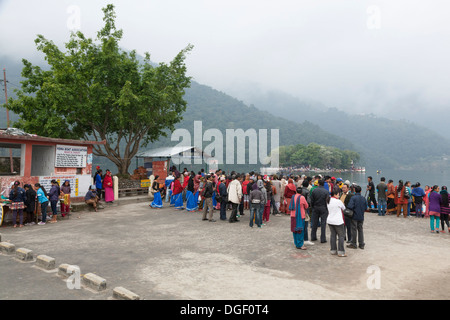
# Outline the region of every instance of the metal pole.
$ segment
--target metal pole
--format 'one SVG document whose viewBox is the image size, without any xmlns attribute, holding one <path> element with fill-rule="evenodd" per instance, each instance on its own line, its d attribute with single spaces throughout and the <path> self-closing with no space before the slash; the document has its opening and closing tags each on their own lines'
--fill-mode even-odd
<svg viewBox="0 0 450 320">
<path fill-rule="evenodd" d="M 4 77 L 4 81 L 5 99 L 6 110 L 7 120 L 7 128 L 11 127 L 10 126 L 9 110 L 7 106 L 8 106 L 7 89 L 6 73 L 6 69 L 4 67 L 3 69 Z M 9 151 L 10 159 L 10 165 L 11 173 L 15 172 L 14 171 L 14 167 L 12 154 L 12 150 L 10 147 Z"/>
</svg>

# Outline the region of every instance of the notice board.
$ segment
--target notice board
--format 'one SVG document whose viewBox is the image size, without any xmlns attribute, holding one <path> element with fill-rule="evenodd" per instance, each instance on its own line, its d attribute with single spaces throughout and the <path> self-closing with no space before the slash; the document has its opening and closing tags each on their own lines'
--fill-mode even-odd
<svg viewBox="0 0 450 320">
<path fill-rule="evenodd" d="M 77 146 L 57 145 L 56 150 L 55 167 L 72 168 L 85 168 L 87 161 L 87 147 Z"/>
</svg>

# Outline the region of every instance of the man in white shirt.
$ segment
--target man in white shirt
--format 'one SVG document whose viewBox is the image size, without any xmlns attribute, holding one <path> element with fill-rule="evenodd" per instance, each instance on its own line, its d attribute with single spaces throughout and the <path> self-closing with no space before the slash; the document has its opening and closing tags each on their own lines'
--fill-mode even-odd
<svg viewBox="0 0 450 320">
<path fill-rule="evenodd" d="M 231 223 L 238 222 L 237 215 L 237 210 L 243 196 L 242 187 L 241 182 L 242 178 L 239 174 L 239 176 L 232 175 L 232 181 L 229 183 L 227 192 L 228 194 L 228 201 L 232 203 L 232 212 L 230 216 L 229 221 Z"/>
</svg>

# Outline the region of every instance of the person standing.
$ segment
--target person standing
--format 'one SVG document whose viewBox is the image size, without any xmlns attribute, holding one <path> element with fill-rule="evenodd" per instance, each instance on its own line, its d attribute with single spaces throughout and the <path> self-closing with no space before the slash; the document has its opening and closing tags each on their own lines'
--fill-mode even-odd
<svg viewBox="0 0 450 320">
<path fill-rule="evenodd" d="M 98 166 L 98 169 L 94 177 L 95 187 L 96 185 L 97 194 L 99 198 L 100 200 L 101 198 L 102 191 L 103 185 L 103 181 L 102 183 L 103 178 L 102 175 L 102 171 Z"/>
<path fill-rule="evenodd" d="M 193 212 L 198 210 L 198 197 L 196 200 L 195 195 L 195 182 L 194 184 L 195 173 L 191 172 L 190 176 L 187 183 L 186 192 L 186 210 L 189 212 Z"/>
<path fill-rule="evenodd" d="M 410 213 L 412 201 L 413 201 L 411 193 L 412 193 L 411 184 L 411 182 L 410 181 L 406 181 L 405 186 L 405 197 L 407 200 L 407 217 L 411 217 Z"/>
<path fill-rule="evenodd" d="M 285 188 L 284 194 L 285 204 L 285 209 L 284 213 L 290 215 L 289 210 L 290 203 L 292 196 L 294 196 L 296 193 L 296 188 L 292 179 L 288 179 L 288 183 Z"/>
<path fill-rule="evenodd" d="M 259 216 L 259 220 L 260 220 L 262 225 L 265 225 L 263 221 L 263 214 L 265 207 L 266 204 L 268 200 L 267 197 L 267 191 L 264 186 L 264 184 L 262 180 L 257 180 L 256 184 L 259 190 L 261 191 L 262 195 L 262 200 L 260 205 L 258 214 Z M 288 207 L 285 208 L 288 210 Z"/>
<path fill-rule="evenodd" d="M 13 213 L 12 217 L 15 229 L 17 226 L 17 216 L 19 213 L 19 228 L 23 227 L 23 212 L 27 198 L 26 197 L 26 193 L 24 189 L 20 187 L 20 183 L 19 181 L 15 181 L 9 195 L 9 200 L 11 201 L 10 208 L 11 209 Z"/>
<path fill-rule="evenodd" d="M 284 193 L 287 185 L 287 182 L 284 176 L 283 175 L 280 181 L 280 207 L 279 212 L 282 213 L 286 213 L 286 202 L 284 197 Z"/>
<path fill-rule="evenodd" d="M 150 203 L 150 207 L 158 209 L 163 207 L 161 192 L 158 181 L 159 177 L 157 174 L 154 179 L 151 187 L 154 198 L 151 204 Z"/>
<path fill-rule="evenodd" d="M 36 224 L 35 222 L 35 218 L 34 214 L 36 209 L 36 192 L 32 187 L 31 185 L 27 184 L 24 187 L 26 194 L 26 201 L 24 202 L 25 206 L 25 210 L 27 214 L 27 223 L 24 224 L 26 225 L 32 225 Z"/>
<path fill-rule="evenodd" d="M 174 180 L 174 177 L 171 170 L 169 174 L 166 178 L 165 181 L 166 194 L 165 197 L 165 202 L 168 202 L 172 195 L 171 185 Z"/>
<path fill-rule="evenodd" d="M 176 177 L 173 183 L 173 194 L 172 192 L 173 206 L 176 208 L 174 209 L 180 210 L 184 209 L 183 204 L 184 204 L 183 200 L 183 196 L 182 191 L 183 193 L 183 188 L 180 181 L 180 176 Z"/>
<path fill-rule="evenodd" d="M 231 178 L 233 180 L 229 183 L 227 192 L 228 194 L 228 201 L 231 202 L 232 206 L 232 212 L 230 216 L 229 221 L 231 223 L 237 222 L 239 221 L 236 216 L 237 216 L 237 211 L 243 195 L 242 192 L 242 187 L 240 181 L 241 177 L 237 178 L 234 174 Z"/>
<path fill-rule="evenodd" d="M 213 222 L 217 221 L 213 219 L 213 211 L 214 213 L 213 203 L 212 199 L 214 191 L 213 183 L 213 179 L 210 174 L 206 176 L 206 181 L 205 186 L 202 192 L 203 194 L 204 199 L 203 212 L 203 216 L 202 220 L 204 221 L 209 220 L 209 222 Z M 206 218 L 208 210 L 209 208 L 209 219 Z"/>
<path fill-rule="evenodd" d="M 404 185 L 402 180 L 399 180 L 399 184 L 395 188 L 394 197 L 397 208 L 397 217 L 399 217 L 401 213 L 402 211 L 403 213 L 404 218 L 407 218 L 407 210 L 408 200 L 405 196 L 406 189 Z"/>
<path fill-rule="evenodd" d="M 218 190 L 221 201 L 220 202 L 220 220 L 224 221 L 227 219 L 226 216 L 227 205 L 228 201 L 228 197 L 227 188 L 225 182 L 225 176 L 221 176 L 219 185 Z"/>
<path fill-rule="evenodd" d="M 244 206 L 244 210 L 249 209 L 249 191 L 251 191 L 252 190 L 248 190 L 247 187 L 250 182 L 250 175 L 248 174 L 245 175 L 245 179 L 242 183 L 243 196 Z"/>
<path fill-rule="evenodd" d="M 312 219 L 311 224 L 311 241 L 317 241 L 317 231 L 319 224 L 319 219 L 321 223 L 321 243 L 326 243 L 326 220 L 328 215 L 328 211 L 327 207 L 328 201 L 330 194 L 327 189 L 324 188 L 324 180 L 320 179 L 318 182 L 318 187 L 311 191 L 311 197 Z"/>
<path fill-rule="evenodd" d="M 294 243 L 297 249 L 305 250 L 307 249 L 304 243 L 305 222 L 306 214 L 306 210 L 309 206 L 305 198 L 302 194 L 302 188 L 296 188 L 296 194 L 292 198 L 288 209 L 290 213 L 291 221 L 291 232 L 293 233 Z"/>
<path fill-rule="evenodd" d="M 368 206 L 369 210 L 371 209 L 371 205 L 373 202 L 374 208 L 375 209 L 377 209 L 377 203 L 375 195 L 375 188 L 372 177 L 370 175 L 367 179 L 368 181 L 367 190 L 369 194 L 368 201 Z"/>
<path fill-rule="evenodd" d="M 308 189 L 309 183 L 308 179 L 303 179 L 301 190 L 302 197 L 303 196 L 304 196 L 308 204 L 308 208 L 306 210 L 305 214 L 305 218 L 304 237 L 304 243 L 308 245 L 314 245 L 314 243 L 310 241 L 309 242 L 308 235 L 308 224 L 309 226 L 311 220 L 310 207 L 310 194 Z"/>
<path fill-rule="evenodd" d="M 367 207 L 367 202 L 365 198 L 361 194 L 361 188 L 359 185 L 355 185 L 355 193 L 350 200 L 347 208 L 353 211 L 354 213 L 352 220 L 352 233 L 351 244 L 347 245 L 347 247 L 355 249 L 357 248 L 356 243 L 358 240 L 359 248 L 363 250 L 365 246 L 364 237 L 363 225 L 364 221 L 364 213 Z"/>
<path fill-rule="evenodd" d="M 265 181 L 264 186 L 265 190 L 266 188 L 267 201 L 264 207 L 263 216 L 263 224 L 269 222 L 270 216 L 271 203 L 272 195 L 272 187 L 270 181 Z"/>
<path fill-rule="evenodd" d="M 70 213 L 70 199 L 71 189 L 70 182 L 69 180 L 65 180 L 65 181 L 61 187 L 61 213 L 62 217 L 64 217 Z"/>
<path fill-rule="evenodd" d="M 347 208 L 351 198 L 353 195 L 350 191 L 350 186 L 348 182 L 345 182 L 342 187 L 342 191 L 340 199 L 343 204 Z M 346 232 L 347 243 L 351 243 L 352 235 L 352 219 L 348 217 L 344 216 L 344 221 Z"/>
<path fill-rule="evenodd" d="M 434 232 L 439 233 L 440 215 L 440 210 L 442 203 L 442 198 L 439 192 L 439 187 L 436 185 L 434 185 L 429 194 L 429 208 L 430 224 L 431 232 L 434 233 Z M 436 221 L 435 226 L 434 225 L 434 221 L 435 223 Z"/>
<path fill-rule="evenodd" d="M 387 204 L 386 195 L 388 188 L 386 182 L 385 184 L 386 179 L 385 177 L 381 177 L 380 182 L 377 186 L 378 198 L 378 216 L 382 216 L 386 215 L 386 208 Z"/>
<path fill-rule="evenodd" d="M 115 199 L 114 200 L 113 182 L 111 172 L 110 170 L 106 170 L 106 173 L 104 178 L 103 185 L 105 192 L 105 202 L 109 203 L 110 202 L 112 203 Z"/>
<path fill-rule="evenodd" d="M 424 216 L 423 207 L 423 202 L 425 195 L 426 197 L 425 192 L 421 187 L 420 183 L 418 182 L 417 182 L 415 187 L 412 191 L 412 195 L 414 198 L 416 217 L 416 218 L 420 218 Z"/>
<path fill-rule="evenodd" d="M 345 210 L 345 207 L 343 203 L 339 198 L 340 192 L 339 187 L 335 187 L 332 191 L 327 203 L 328 215 L 326 221 L 329 227 L 330 231 L 330 253 L 333 255 L 337 255 L 340 257 L 346 257 L 344 245 L 345 231 L 343 210 Z M 338 237 L 338 245 L 336 241 Z"/>
<path fill-rule="evenodd" d="M 386 199 L 387 201 L 387 210 L 386 214 L 389 215 L 393 214 L 396 210 L 395 195 L 395 187 L 393 183 L 393 180 L 390 179 L 388 182 L 387 187 Z"/>
<path fill-rule="evenodd" d="M 249 226 L 253 228 L 253 223 L 255 223 L 259 229 L 260 227 L 261 229 L 262 223 L 261 219 L 259 215 L 260 209 L 261 204 L 263 200 L 263 195 L 261 191 L 259 189 L 256 183 L 255 183 L 251 185 L 252 189 L 249 196 L 250 210 L 250 219 Z"/>
<path fill-rule="evenodd" d="M 60 188 L 58 183 L 54 178 L 51 182 L 52 186 L 48 194 L 50 203 L 51 204 L 52 214 L 52 219 L 49 223 L 56 223 L 57 221 L 57 204 L 59 200 L 60 194 Z"/>
<path fill-rule="evenodd" d="M 440 209 L 440 218 L 442 230 L 443 234 L 444 232 L 445 234 L 444 225 L 447 225 L 448 232 L 450 233 L 449 218 L 450 211 L 449 202 L 449 194 L 446 186 L 442 186 L 440 193 L 442 200 L 441 206 Z"/>
<path fill-rule="evenodd" d="M 279 212 L 280 211 L 281 191 L 281 183 L 277 176 L 275 175 L 272 181 L 272 184 L 275 190 L 273 193 L 274 208 L 274 212 L 276 216 L 281 216 Z"/>
<path fill-rule="evenodd" d="M 427 185 L 426 185 L 424 189 L 425 195 L 423 199 L 425 204 L 425 210 L 424 215 L 425 213 L 425 218 L 428 218 L 429 216 L 429 195 L 432 191 L 431 187 Z"/>
<path fill-rule="evenodd" d="M 41 206 L 41 213 L 42 217 L 41 222 L 38 223 L 38 225 L 44 225 L 46 224 L 47 214 L 47 209 L 49 201 L 48 196 L 44 187 L 43 187 L 38 183 L 34 184 L 34 188 L 37 194 L 37 199 L 39 204 L 40 202 Z"/>
</svg>

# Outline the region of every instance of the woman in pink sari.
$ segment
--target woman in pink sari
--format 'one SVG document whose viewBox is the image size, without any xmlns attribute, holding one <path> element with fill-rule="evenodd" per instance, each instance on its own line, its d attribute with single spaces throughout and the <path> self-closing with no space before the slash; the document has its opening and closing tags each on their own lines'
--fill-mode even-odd
<svg viewBox="0 0 450 320">
<path fill-rule="evenodd" d="M 106 170 L 106 174 L 104 178 L 103 185 L 105 192 L 105 202 L 113 202 L 114 200 L 113 182 L 110 170 Z"/>
<path fill-rule="evenodd" d="M 425 217 L 425 218 L 429 218 L 429 195 L 432 190 L 430 187 L 431 186 L 426 185 L 425 188 L 425 197 L 423 198 L 426 208 L 425 213 L 424 211 Z"/>
</svg>

